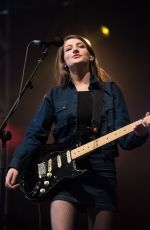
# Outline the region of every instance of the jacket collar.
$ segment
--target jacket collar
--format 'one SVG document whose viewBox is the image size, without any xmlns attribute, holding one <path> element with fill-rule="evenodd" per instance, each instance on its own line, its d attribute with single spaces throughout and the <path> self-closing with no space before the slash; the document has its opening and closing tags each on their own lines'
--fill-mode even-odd
<svg viewBox="0 0 150 230">
<path fill-rule="evenodd" d="M 103 88 L 103 84 L 102 80 L 101 82 L 99 78 L 93 75 L 91 75 L 90 78 L 90 82 L 89 89 L 102 89 Z"/>
<path fill-rule="evenodd" d="M 90 82 L 89 89 L 98 89 L 103 88 L 103 82 L 99 80 L 99 78 L 93 75 L 91 75 L 90 78 Z M 68 86 L 74 87 L 74 85 L 71 79 L 71 77 L 68 82 Z"/>
</svg>

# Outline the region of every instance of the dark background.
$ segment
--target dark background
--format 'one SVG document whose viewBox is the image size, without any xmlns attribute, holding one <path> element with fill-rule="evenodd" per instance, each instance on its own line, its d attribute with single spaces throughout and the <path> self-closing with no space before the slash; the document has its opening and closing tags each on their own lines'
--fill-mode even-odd
<svg viewBox="0 0 150 230">
<path fill-rule="evenodd" d="M 150 18 L 148 2 L 144 0 L 139 2 L 135 1 L 98 1 L 93 0 L 88 2 L 84 0 L 28 0 L 17 0 L 7 1 L 1 0 L 0 5 L 0 117 L 1 122 L 17 98 L 22 74 L 23 66 L 27 44 L 34 39 L 48 40 L 58 36 L 62 37 L 68 34 L 79 34 L 89 39 L 92 45 L 95 50 L 101 65 L 122 88 L 132 121 L 138 120 L 143 117 L 146 111 L 150 111 L 150 57 Z M 132 151 L 128 151 L 120 150 L 120 156 L 116 159 L 118 175 L 118 193 L 119 211 L 115 216 L 113 226 L 113 230 L 142 230 L 150 229 L 150 215 L 149 211 L 150 203 L 150 185 L 149 181 L 150 173 L 150 162 L 149 149 L 150 143 L 149 139 L 145 145 Z M 8 142 L 7 161 L 8 164 L 15 148 L 22 140 L 24 132 L 38 105 L 49 88 L 54 84 L 53 73 L 53 66 L 57 47 L 50 47 L 48 56 L 38 71 L 32 82 L 34 87 L 32 90 L 27 90 L 23 97 L 17 110 L 11 118 L 7 127 L 12 133 L 12 140 Z M 8 230 L 17 230 L 22 229 L 37 230 L 39 221 L 40 211 L 43 229 L 47 230 L 49 226 L 48 217 L 48 203 L 41 204 L 41 211 L 38 205 L 26 199 L 20 190 L 14 191 L 6 191 L 5 213 L 6 215 L 6 226 Z M 31 46 L 29 50 L 25 76 L 25 81 L 33 70 L 42 51 L 42 47 Z M 100 32 L 100 26 L 104 24 L 110 28 L 110 37 L 104 37 Z M 85 215 L 81 214 L 80 220 L 78 229 L 87 229 Z"/>
</svg>

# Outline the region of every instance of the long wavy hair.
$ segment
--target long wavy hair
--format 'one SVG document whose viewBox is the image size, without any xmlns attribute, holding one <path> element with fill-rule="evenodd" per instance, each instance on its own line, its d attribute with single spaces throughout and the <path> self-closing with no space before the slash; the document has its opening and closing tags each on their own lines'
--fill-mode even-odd
<svg viewBox="0 0 150 230">
<path fill-rule="evenodd" d="M 94 57 L 94 59 L 93 61 L 89 61 L 89 69 L 91 74 L 95 76 L 101 81 L 105 82 L 107 81 L 111 81 L 111 78 L 109 74 L 102 68 L 100 66 L 97 59 L 94 51 L 90 45 L 88 43 L 85 38 L 79 35 L 69 35 L 64 38 L 64 43 L 68 40 L 74 38 L 76 38 L 80 40 L 85 44 L 87 49 L 92 57 Z M 70 77 L 69 68 L 66 66 L 64 58 L 64 45 L 58 49 L 57 55 L 56 53 L 55 71 L 55 77 L 57 81 L 60 86 L 65 87 L 68 83 L 70 79 Z"/>
</svg>

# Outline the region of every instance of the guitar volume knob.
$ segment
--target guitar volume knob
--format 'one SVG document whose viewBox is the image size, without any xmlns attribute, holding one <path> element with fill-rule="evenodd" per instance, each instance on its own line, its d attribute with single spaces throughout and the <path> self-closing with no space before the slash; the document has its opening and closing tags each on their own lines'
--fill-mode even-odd
<svg viewBox="0 0 150 230">
<path fill-rule="evenodd" d="M 49 179 L 52 175 L 53 174 L 49 172 L 48 174 L 47 172 L 47 176 Z"/>
<path fill-rule="evenodd" d="M 46 190 L 43 188 L 41 188 L 40 191 L 41 194 L 44 194 Z"/>
<path fill-rule="evenodd" d="M 44 181 L 44 185 L 47 186 L 49 185 L 49 181 Z"/>
</svg>

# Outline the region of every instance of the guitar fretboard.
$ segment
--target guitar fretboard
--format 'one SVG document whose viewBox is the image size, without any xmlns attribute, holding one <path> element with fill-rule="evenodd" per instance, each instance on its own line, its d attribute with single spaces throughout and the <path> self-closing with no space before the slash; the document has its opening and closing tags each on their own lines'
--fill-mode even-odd
<svg viewBox="0 0 150 230">
<path fill-rule="evenodd" d="M 103 136 L 85 144 L 76 148 L 72 150 L 71 151 L 71 158 L 74 159 L 78 158 L 84 155 L 84 156 L 87 155 L 94 150 L 106 144 L 130 133 L 133 132 L 134 127 L 133 129 L 135 123 L 139 121 L 137 121 L 125 126 L 117 130 Z M 145 119 L 148 123 L 149 125 L 150 123 L 150 115 L 145 118 Z"/>
</svg>

